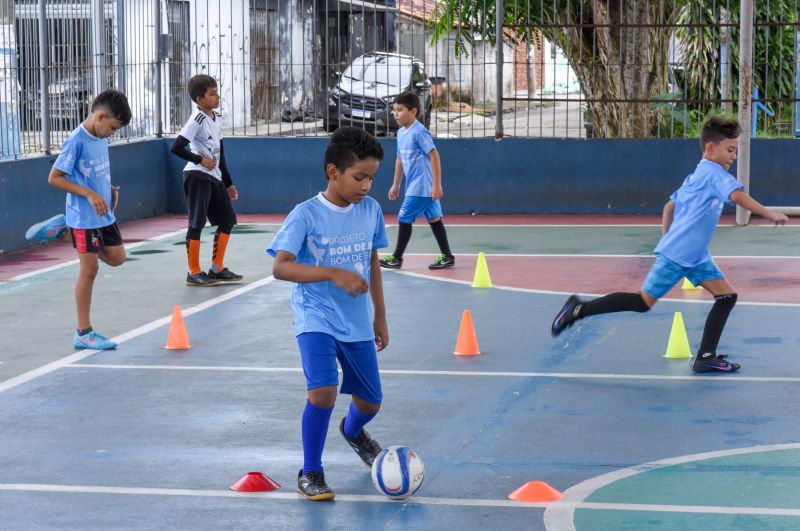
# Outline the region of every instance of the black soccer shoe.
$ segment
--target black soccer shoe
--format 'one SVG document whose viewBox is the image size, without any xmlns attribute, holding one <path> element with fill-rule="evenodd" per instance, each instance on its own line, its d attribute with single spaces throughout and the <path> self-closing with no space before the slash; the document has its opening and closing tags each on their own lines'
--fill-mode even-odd
<svg viewBox="0 0 800 531">
<path fill-rule="evenodd" d="M 436 258 L 434 262 L 428 266 L 429 269 L 434 270 L 447 268 L 454 267 L 455 263 L 455 258 L 452 256 L 441 255 Z"/>
<path fill-rule="evenodd" d="M 357 437 L 353 439 L 348 438 L 344 432 L 344 427 L 345 417 L 340 421 L 339 430 L 343 437 L 359 456 L 366 465 L 371 468 L 375 458 L 381 453 L 382 449 L 377 441 L 372 438 L 366 430 L 362 428 Z"/>
<path fill-rule="evenodd" d="M 335 494 L 327 484 L 325 480 L 324 472 L 320 471 L 311 471 L 304 475 L 302 468 L 298 474 L 298 480 L 297 489 L 306 499 L 314 501 L 328 501 L 334 499 Z"/>
<path fill-rule="evenodd" d="M 551 326 L 551 333 L 554 337 L 559 335 L 565 329 L 571 326 L 580 318 L 579 313 L 582 303 L 576 295 L 571 295 L 566 302 L 555 318 Z"/>
<path fill-rule="evenodd" d="M 207 274 L 209 278 L 223 282 L 238 282 L 242 280 L 243 276 L 230 271 L 227 267 L 218 272 L 212 271 L 214 270 L 209 270 Z"/>
<path fill-rule="evenodd" d="M 397 258 L 393 255 L 388 255 L 383 258 L 379 262 L 381 267 L 389 269 L 400 269 L 402 266 L 403 258 Z"/>
<path fill-rule="evenodd" d="M 203 287 L 214 286 L 220 283 L 220 280 L 214 279 L 209 276 L 204 272 L 201 272 L 193 276 L 191 273 L 187 273 L 186 281 L 186 285 L 189 286 Z"/>
<path fill-rule="evenodd" d="M 711 353 L 707 353 L 703 354 L 698 354 L 693 363 L 692 370 L 699 373 L 716 372 L 735 372 L 739 370 L 741 366 L 737 363 L 730 362 L 725 359 L 728 356 Z"/>
</svg>

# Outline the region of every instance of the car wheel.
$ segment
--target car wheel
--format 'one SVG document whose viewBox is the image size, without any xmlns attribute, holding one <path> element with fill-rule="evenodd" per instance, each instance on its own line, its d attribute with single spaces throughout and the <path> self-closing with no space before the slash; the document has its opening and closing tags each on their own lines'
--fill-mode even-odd
<svg viewBox="0 0 800 531">
<path fill-rule="evenodd" d="M 323 127 L 325 131 L 331 133 L 336 131 L 338 127 L 338 125 L 336 122 L 332 122 L 327 119 L 323 119 Z"/>
</svg>

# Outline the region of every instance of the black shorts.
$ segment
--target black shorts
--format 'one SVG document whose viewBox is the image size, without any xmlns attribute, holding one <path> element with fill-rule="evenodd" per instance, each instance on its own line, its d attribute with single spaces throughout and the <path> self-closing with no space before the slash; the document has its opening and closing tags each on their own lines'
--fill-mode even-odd
<svg viewBox="0 0 800 531">
<path fill-rule="evenodd" d="M 121 233 L 117 223 L 116 222 L 111 225 L 94 229 L 82 229 L 70 228 L 73 244 L 78 253 L 97 253 L 101 252 L 107 247 L 123 245 L 123 241 Z"/>
<path fill-rule="evenodd" d="M 207 220 L 214 226 L 234 226 L 237 222 L 236 215 L 226 188 L 223 182 L 203 172 L 197 171 L 184 171 L 184 189 L 187 202 L 189 228 L 202 229 L 205 225 Z"/>
</svg>

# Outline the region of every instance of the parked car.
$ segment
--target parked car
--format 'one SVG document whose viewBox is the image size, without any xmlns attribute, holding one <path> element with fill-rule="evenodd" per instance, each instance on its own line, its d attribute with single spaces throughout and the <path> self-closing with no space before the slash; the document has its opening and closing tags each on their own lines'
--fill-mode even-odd
<svg viewBox="0 0 800 531">
<path fill-rule="evenodd" d="M 68 131 L 77 127 L 88 115 L 92 100 L 92 85 L 90 75 L 72 75 L 57 81 L 51 81 L 48 87 L 50 126 L 51 130 L 61 130 Z M 23 130 L 39 130 L 41 126 L 41 103 L 39 90 L 23 90 L 20 99 L 20 116 Z"/>
<path fill-rule="evenodd" d="M 328 90 L 328 107 L 323 119 L 325 129 L 330 132 L 342 125 L 351 125 L 361 127 L 376 134 L 395 132 L 399 127 L 392 113 L 392 105 L 396 96 L 407 90 L 413 91 L 419 95 L 421 103 L 419 120 L 429 128 L 432 107 L 431 90 L 431 83 L 425 71 L 423 62 L 413 56 L 381 52 L 371 52 L 357 58 L 341 73 L 337 73 L 337 82 Z"/>
</svg>

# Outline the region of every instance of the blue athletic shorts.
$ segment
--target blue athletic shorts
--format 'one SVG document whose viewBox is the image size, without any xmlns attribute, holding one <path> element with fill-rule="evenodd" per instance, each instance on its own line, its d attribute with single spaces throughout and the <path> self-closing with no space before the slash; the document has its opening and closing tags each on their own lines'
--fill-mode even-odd
<svg viewBox="0 0 800 531">
<path fill-rule="evenodd" d="M 726 278 L 713 260 L 709 260 L 697 266 L 691 268 L 685 267 L 663 256 L 658 254 L 652 267 L 642 286 L 643 291 L 652 297 L 658 299 L 662 297 L 676 284 L 685 277 L 696 286 L 705 281 Z"/>
<path fill-rule="evenodd" d="M 423 215 L 429 223 L 431 219 L 440 218 L 443 216 L 440 200 L 434 200 L 430 197 L 414 196 L 406 196 L 398 214 L 398 222 L 404 223 L 413 224 L 419 216 Z"/>
<path fill-rule="evenodd" d="M 339 341 L 329 334 L 318 332 L 308 332 L 297 336 L 300 353 L 308 390 L 326 386 L 338 386 L 337 358 L 341 366 L 343 375 L 340 393 L 353 394 L 370 403 L 377 404 L 382 403 L 382 391 L 378 367 L 376 347 L 374 341 L 346 342 Z"/>
</svg>

